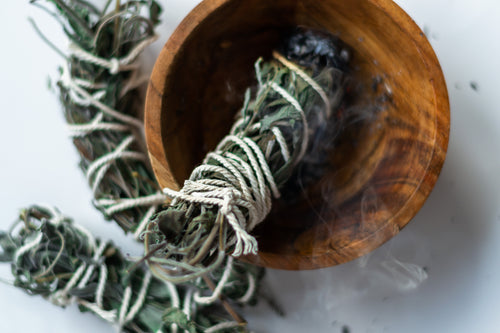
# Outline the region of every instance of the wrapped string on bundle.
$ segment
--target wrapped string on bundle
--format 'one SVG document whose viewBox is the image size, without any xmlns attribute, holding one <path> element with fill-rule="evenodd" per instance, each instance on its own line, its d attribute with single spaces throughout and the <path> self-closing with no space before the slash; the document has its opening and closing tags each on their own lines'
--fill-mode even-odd
<svg viewBox="0 0 500 333">
<path fill-rule="evenodd" d="M 256 95 L 251 99 L 251 89 L 247 90 L 243 106 L 231 131 L 192 173 L 179 192 L 165 187 L 164 191 L 172 200 L 170 206 L 157 214 L 149 225 L 145 234 L 146 257 L 154 273 L 169 281 L 182 282 L 207 274 L 221 265 L 226 253 L 235 257 L 258 253 L 258 242 L 250 233 L 270 213 L 273 198 L 281 197 L 280 190 L 288 183 L 297 168 L 314 147 L 313 141 L 317 141 L 318 133 L 323 131 L 335 122 L 336 112 L 343 98 L 345 77 L 344 72 L 348 59 L 348 53 L 332 41 L 330 37 L 307 32 L 300 32 L 286 41 L 283 52 L 274 51 L 272 60 L 259 59 L 254 66 L 258 85 Z"/>
<path fill-rule="evenodd" d="M 145 264 L 139 265 L 125 257 L 112 243 L 96 239 L 85 229 L 60 213 L 56 208 L 44 206 L 32 206 L 23 210 L 9 232 L 0 234 L 0 262 L 10 262 L 15 280 L 14 285 L 32 295 L 41 295 L 56 305 L 64 307 L 76 303 L 82 312 L 92 312 L 114 325 L 118 332 L 191 332 L 246 332 L 245 326 L 240 322 L 234 321 L 225 310 L 221 303 L 213 302 L 201 305 L 196 298 L 199 294 L 199 289 L 194 286 L 176 286 L 169 282 L 154 278 Z M 244 289 L 240 294 L 246 294 Z"/>
</svg>

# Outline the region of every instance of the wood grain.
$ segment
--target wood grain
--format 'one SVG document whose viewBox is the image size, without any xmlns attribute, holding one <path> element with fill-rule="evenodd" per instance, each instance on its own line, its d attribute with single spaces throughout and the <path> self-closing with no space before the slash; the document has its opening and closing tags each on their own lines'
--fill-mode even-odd
<svg viewBox="0 0 500 333">
<path fill-rule="evenodd" d="M 312 269 L 343 263 L 368 253 L 398 233 L 413 217 L 422 206 L 433 188 L 445 159 L 449 135 L 449 104 L 445 82 L 438 60 L 424 35 L 408 15 L 390 0 L 245 0 L 206 0 L 193 10 L 180 25 L 163 49 L 154 68 L 147 95 L 145 122 L 149 154 L 158 180 L 163 187 L 178 188 L 189 175 L 191 171 L 228 131 L 241 104 L 246 87 L 254 84 L 253 63 L 260 56 L 268 56 L 285 32 L 296 25 L 323 29 L 337 35 L 353 49 L 354 69 L 352 75 L 368 87 L 375 76 L 382 75 L 387 86 L 392 92 L 390 100 L 374 118 L 345 131 L 331 157 L 329 172 L 319 181 L 305 190 L 300 199 L 292 205 L 277 201 L 271 214 L 253 233 L 259 241 L 259 255 L 243 259 L 256 264 L 281 269 Z"/>
</svg>

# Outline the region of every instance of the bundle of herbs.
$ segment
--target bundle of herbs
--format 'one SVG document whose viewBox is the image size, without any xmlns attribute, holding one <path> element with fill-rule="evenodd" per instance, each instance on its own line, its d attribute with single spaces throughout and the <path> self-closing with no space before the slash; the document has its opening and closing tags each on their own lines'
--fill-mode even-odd
<svg viewBox="0 0 500 333">
<path fill-rule="evenodd" d="M 140 119 L 143 102 L 143 85 L 147 80 L 147 76 L 141 78 L 138 57 L 145 48 L 157 39 L 154 29 L 159 20 L 160 7 L 155 0 L 135 0 L 122 3 L 118 0 L 112 5 L 112 1 L 108 1 L 102 10 L 83 0 L 46 0 L 54 5 L 55 12 L 50 12 L 61 24 L 70 42 L 69 55 L 59 52 L 67 62 L 61 69 L 61 78 L 58 83 L 63 110 L 75 145 L 81 157 L 80 166 L 85 173 L 93 192 L 95 205 L 107 218 L 116 221 L 125 232 L 133 232 L 138 238 L 149 218 L 166 199 L 159 189 L 147 159 L 142 123 Z M 38 5 L 38 1 L 31 2 L 49 12 L 49 7 Z"/>
<path fill-rule="evenodd" d="M 90 311 L 116 326 L 119 332 L 246 332 L 245 326 L 231 318 L 221 303 L 211 304 L 204 306 L 196 305 L 195 297 L 200 290 L 193 286 L 177 286 L 154 277 L 145 265 L 136 263 L 127 258 L 112 243 L 96 239 L 84 228 L 74 223 L 54 208 L 41 206 L 32 206 L 21 211 L 19 218 L 7 233 L 0 233 L 0 261 L 11 263 L 15 286 L 32 295 L 40 295 L 59 306 L 66 306 L 76 302 L 82 312 Z"/>
<path fill-rule="evenodd" d="M 174 200 L 168 208 L 158 213 L 145 234 L 145 241 L 147 257 L 154 272 L 169 281 L 186 281 L 205 274 L 220 266 L 226 254 L 231 254 L 236 257 L 249 254 L 257 254 L 257 241 L 250 233 L 270 212 L 273 198 L 280 198 L 280 192 L 291 180 L 297 169 L 308 163 L 311 156 L 326 155 L 325 146 L 334 131 L 339 128 L 336 112 L 342 103 L 346 79 L 345 72 L 350 55 L 332 36 L 307 30 L 299 30 L 288 38 L 278 50 L 273 52 L 273 58 L 268 60 L 259 59 L 254 66 L 258 84 L 255 95 L 251 99 L 251 89 L 247 90 L 243 106 L 231 131 L 220 143 L 214 152 L 209 153 L 201 165 L 195 169 L 180 191 L 175 191 L 167 188 L 163 191 Z"/>
</svg>

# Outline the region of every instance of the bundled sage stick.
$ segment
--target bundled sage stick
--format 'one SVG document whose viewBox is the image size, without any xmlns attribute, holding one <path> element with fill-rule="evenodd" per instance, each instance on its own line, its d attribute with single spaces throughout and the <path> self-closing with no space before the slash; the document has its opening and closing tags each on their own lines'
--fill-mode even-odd
<svg viewBox="0 0 500 333">
<path fill-rule="evenodd" d="M 196 305 L 195 297 L 199 295 L 199 289 L 193 286 L 180 287 L 154 277 L 145 265 L 138 265 L 124 256 L 112 243 L 96 239 L 84 228 L 74 223 L 54 208 L 42 206 L 32 206 L 23 210 L 9 232 L 0 234 L 0 261 L 11 263 L 13 274 L 15 278 L 14 285 L 32 295 L 40 295 L 59 306 L 66 306 L 76 302 L 82 312 L 90 311 L 116 326 L 119 332 L 166 332 L 245 332 L 246 328 L 231 318 L 220 303 L 203 306 Z"/>
<path fill-rule="evenodd" d="M 86 0 L 45 0 L 55 6 L 57 18 L 69 40 L 69 53 L 58 51 L 66 60 L 61 69 L 61 77 L 58 83 L 60 98 L 73 142 L 81 158 L 80 165 L 92 189 L 95 205 L 107 219 L 113 219 L 126 232 L 131 232 L 138 238 L 150 218 L 167 199 L 161 192 L 157 184 L 146 153 L 143 125 L 141 118 L 143 103 L 142 89 L 149 77 L 140 75 L 140 54 L 157 39 L 154 29 L 159 20 L 161 9 L 155 0 L 123 1 L 108 1 L 104 9 L 98 9 Z M 37 5 L 48 11 L 50 7 Z M 40 0 L 32 2 L 38 4 Z"/>
<path fill-rule="evenodd" d="M 273 198 L 280 198 L 280 191 L 291 178 L 298 166 L 310 152 L 312 143 L 335 119 L 334 115 L 342 100 L 344 79 L 343 70 L 348 57 L 347 53 L 335 44 L 329 36 L 318 35 L 309 31 L 299 33 L 291 37 L 280 52 L 273 52 L 273 58 L 268 60 L 259 59 L 254 66 L 258 83 L 256 95 L 251 99 L 251 89 L 247 90 L 243 107 L 231 131 L 192 173 L 179 192 L 167 188 L 163 191 L 173 200 L 169 208 L 160 212 L 148 227 L 145 239 L 146 251 L 150 265 L 155 274 L 171 281 L 185 281 L 207 273 L 220 266 L 226 253 L 238 256 L 257 253 L 258 242 L 250 233 L 270 212 Z"/>
</svg>

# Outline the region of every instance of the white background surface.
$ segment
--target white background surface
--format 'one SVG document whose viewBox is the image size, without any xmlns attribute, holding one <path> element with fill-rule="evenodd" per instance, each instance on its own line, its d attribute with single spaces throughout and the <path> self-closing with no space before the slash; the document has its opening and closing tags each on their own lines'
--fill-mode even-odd
<svg viewBox="0 0 500 333">
<path fill-rule="evenodd" d="M 400 4 L 428 34 L 442 65 L 450 94 L 452 127 L 448 156 L 441 176 L 427 203 L 413 221 L 395 238 L 367 258 L 336 267 L 312 272 L 291 272 L 269 271 L 267 279 L 287 314 L 287 318 L 278 318 L 265 304 L 245 312 L 255 332 L 341 332 L 344 325 L 353 333 L 364 332 L 500 332 L 500 278 L 500 114 L 498 110 L 500 79 L 500 3 L 496 0 L 397 0 Z M 55 76 L 57 66 L 62 60 L 39 39 L 27 21 L 28 16 L 34 17 L 43 31 L 63 49 L 67 47 L 58 25 L 44 13 L 29 6 L 28 0 L 3 2 L 0 12 L 0 39 L 2 43 L 0 55 L 0 108 L 3 115 L 0 124 L 0 229 L 6 229 L 15 218 L 19 209 L 32 203 L 45 202 L 53 204 L 98 235 L 109 238 L 130 251 L 138 251 L 116 226 L 104 221 L 90 204 L 91 195 L 77 165 L 78 158 L 65 131 L 62 113 L 55 94 L 46 90 L 47 75 Z M 80 314 L 76 308 L 58 309 L 39 297 L 30 297 L 8 285 L 0 284 L 0 332 L 78 333 L 83 332 L 109 333 L 114 331 L 109 325 L 89 314 Z M 152 62 L 171 31 L 199 0 L 165 0 L 161 39 L 148 54 Z M 416 288 L 411 288 L 415 279 L 409 272 L 425 266 L 429 277 Z M 4 265 L 0 267 L 0 277 L 10 279 L 10 269 Z M 411 263 L 403 269 L 392 270 L 397 262 Z M 478 83 L 478 91 L 471 89 L 470 82 Z"/>
</svg>

